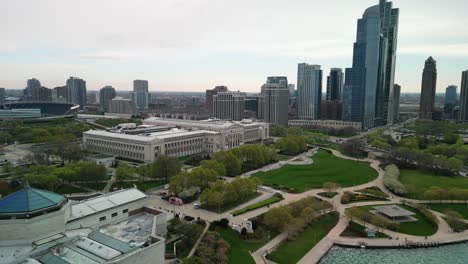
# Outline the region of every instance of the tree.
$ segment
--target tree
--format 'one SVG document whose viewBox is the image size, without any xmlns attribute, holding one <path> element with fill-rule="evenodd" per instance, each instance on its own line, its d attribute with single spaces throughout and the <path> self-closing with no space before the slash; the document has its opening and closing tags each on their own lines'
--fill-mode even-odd
<svg viewBox="0 0 468 264">
<path fill-rule="evenodd" d="M 451 210 L 449 210 L 444 212 L 447 217 L 447 222 L 452 229 L 456 232 L 464 231 L 462 230 L 465 228 L 465 224 L 463 220 L 463 216 L 459 213 L 455 211 Z"/>
<path fill-rule="evenodd" d="M 226 153 L 224 156 L 224 163 L 226 168 L 226 172 L 227 176 L 231 177 L 239 175 L 241 171 L 241 163 L 238 157 L 237 157 L 233 154 L 230 152 L 226 152 Z"/>
<path fill-rule="evenodd" d="M 14 169 L 14 167 L 10 161 L 6 161 L 3 165 L 3 173 L 9 174 L 13 173 Z"/>
<path fill-rule="evenodd" d="M 264 218 L 264 222 L 267 227 L 271 230 L 279 230 L 283 231 L 286 230 L 286 229 L 293 218 L 289 212 L 285 207 L 276 207 L 272 209 L 265 213 Z"/>
<path fill-rule="evenodd" d="M 200 166 L 203 168 L 212 170 L 216 172 L 217 172 L 218 176 L 225 176 L 226 174 L 226 168 L 223 163 L 220 162 L 216 160 L 203 160 L 202 162 L 201 160 Z"/>
<path fill-rule="evenodd" d="M 163 178 L 167 181 L 168 181 L 170 177 L 177 175 L 180 171 L 181 167 L 179 162 L 177 158 L 165 156 L 160 156 L 151 164 L 150 169 L 150 176 L 154 178 Z"/>
<path fill-rule="evenodd" d="M 339 184 L 332 182 L 326 182 L 323 184 L 323 188 L 326 192 L 330 193 L 334 192 L 339 188 Z"/>
<path fill-rule="evenodd" d="M 120 163 L 115 172 L 116 179 L 120 181 L 123 180 L 131 179 L 134 173 L 134 169 L 128 166 L 128 165 L 124 163 Z"/>
</svg>

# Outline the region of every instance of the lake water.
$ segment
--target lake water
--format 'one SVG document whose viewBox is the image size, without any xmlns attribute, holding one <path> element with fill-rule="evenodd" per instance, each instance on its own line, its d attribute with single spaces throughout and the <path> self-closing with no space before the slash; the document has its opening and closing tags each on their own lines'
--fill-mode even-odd
<svg viewBox="0 0 468 264">
<path fill-rule="evenodd" d="M 409 249 L 363 249 L 351 248 L 333 247 L 329 252 L 322 260 L 319 264 L 468 264 L 468 243 L 464 243 L 462 244 L 458 244 L 431 248 Z"/>
</svg>

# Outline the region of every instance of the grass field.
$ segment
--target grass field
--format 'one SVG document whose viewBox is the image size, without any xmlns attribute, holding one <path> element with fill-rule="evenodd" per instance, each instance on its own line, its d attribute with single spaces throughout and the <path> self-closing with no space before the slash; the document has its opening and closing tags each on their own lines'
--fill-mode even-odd
<svg viewBox="0 0 468 264">
<path fill-rule="evenodd" d="M 459 213 L 466 219 L 468 219 L 468 204 L 426 204 L 426 205 L 428 209 L 443 213 L 448 210 L 450 210 L 455 211 Z"/>
<path fill-rule="evenodd" d="M 353 221 L 350 221 L 349 224 L 345 230 L 340 235 L 340 236 L 349 237 L 354 237 L 373 238 L 367 236 L 367 232 L 365 231 L 365 227 Z M 389 237 L 385 234 L 377 231 L 374 238 L 387 238 Z"/>
<path fill-rule="evenodd" d="M 229 262 L 227 263 L 235 264 L 239 263 L 244 264 L 255 264 L 255 262 L 250 255 L 249 251 L 253 252 L 267 243 L 267 239 L 260 241 L 246 241 L 240 239 L 239 233 L 229 228 L 216 227 L 215 231 L 219 233 L 223 239 L 230 244 L 230 249 L 228 253 Z"/>
<path fill-rule="evenodd" d="M 400 204 L 399 206 L 413 212 L 417 214 L 412 216 L 419 220 L 417 221 L 400 223 L 400 226 L 398 230 L 394 230 L 397 232 L 410 235 L 421 236 L 429 236 L 437 232 L 437 224 L 433 223 L 422 214 L 419 210 L 409 206 Z M 370 206 L 361 207 L 369 211 L 374 210 L 373 207 L 380 205 L 374 205 Z"/>
<path fill-rule="evenodd" d="M 295 240 L 283 242 L 280 246 L 267 256 L 268 259 L 280 264 L 296 263 L 314 247 L 322 238 L 326 236 L 331 229 L 335 226 L 338 221 L 339 217 L 337 213 L 333 213 L 322 216 L 318 221 L 308 226 Z"/>
<path fill-rule="evenodd" d="M 261 201 L 245 207 L 235 211 L 231 213 L 234 217 L 235 216 L 257 209 L 280 201 L 284 198 L 274 195 L 271 197 Z"/>
<path fill-rule="evenodd" d="M 295 189 L 299 192 L 303 192 L 309 189 L 316 188 L 322 188 L 324 182 L 334 182 L 343 187 L 347 187 L 355 185 L 359 185 L 371 181 L 377 177 L 377 172 L 366 163 L 356 161 L 341 159 L 328 152 L 320 149 L 312 158 L 314 162 L 309 165 L 286 165 L 278 169 L 266 172 L 258 172 L 253 175 L 261 180 L 263 184 L 275 187 L 282 186 Z"/>
<path fill-rule="evenodd" d="M 207 204 L 202 204 L 201 208 L 205 209 L 206 210 L 218 213 L 222 213 L 226 211 L 230 210 L 238 206 L 256 198 L 262 194 L 258 192 L 248 196 L 242 200 L 236 200 L 235 202 L 224 204 L 219 208 L 217 207 L 209 207 L 205 205 Z"/>
<path fill-rule="evenodd" d="M 433 186 L 437 186 L 443 189 L 448 190 L 452 188 L 463 188 L 468 189 L 468 178 L 463 177 L 459 176 L 448 176 L 438 175 L 428 172 L 417 170 L 401 170 L 399 180 L 405 185 L 410 185 L 413 187 L 408 189 L 407 197 L 420 199 L 425 190 Z"/>
</svg>

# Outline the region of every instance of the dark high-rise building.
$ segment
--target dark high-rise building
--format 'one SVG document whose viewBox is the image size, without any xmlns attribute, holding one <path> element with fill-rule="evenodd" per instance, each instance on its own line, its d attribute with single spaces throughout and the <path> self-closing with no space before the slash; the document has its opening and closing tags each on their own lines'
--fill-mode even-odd
<svg viewBox="0 0 468 264">
<path fill-rule="evenodd" d="M 27 80 L 27 86 L 24 90 L 24 93 L 23 91 L 26 100 L 30 100 L 32 95 L 32 90 L 35 88 L 40 88 L 41 86 L 41 84 L 39 80 L 35 78 L 32 78 Z"/>
<path fill-rule="evenodd" d="M 215 88 L 210 90 L 206 90 L 206 108 L 210 114 L 211 115 L 213 115 L 213 96 L 217 94 L 219 92 L 228 92 L 228 88 L 225 86 L 216 86 Z"/>
<path fill-rule="evenodd" d="M 323 101 L 321 104 L 321 119 L 324 120 L 341 120 L 342 118 L 342 103 L 339 101 Z"/>
<path fill-rule="evenodd" d="M 52 97 L 53 101 L 62 102 L 67 102 L 68 92 L 67 86 L 61 86 L 53 88 L 52 95 Z"/>
<path fill-rule="evenodd" d="M 304 63 L 300 63 L 298 66 L 297 83 L 297 96 L 296 100 L 297 104 L 297 114 L 299 119 L 306 120 L 316 120 L 320 118 L 320 106 L 322 95 L 322 73 L 321 66 L 317 65 L 312 65 Z"/>
<path fill-rule="evenodd" d="M 341 68 L 333 68 L 330 70 L 330 74 L 327 78 L 327 83 L 326 100 L 329 101 L 341 101 L 342 99 L 342 93 L 344 81 L 344 76 L 343 72 Z"/>
<path fill-rule="evenodd" d="M 398 121 L 399 120 L 400 106 L 400 100 L 401 90 L 401 86 L 397 84 L 394 84 L 394 94 L 393 92 L 394 98 L 393 103 L 394 107 L 393 114 L 394 122 Z"/>
<path fill-rule="evenodd" d="M 0 88 L 0 105 L 3 105 L 5 102 L 6 95 L 5 90 L 5 88 Z"/>
<path fill-rule="evenodd" d="M 352 68 L 347 68 L 345 76 L 345 85 L 343 93 L 343 116 L 346 121 L 361 122 L 364 129 L 368 129 L 393 122 L 393 114 L 394 108 L 393 101 L 394 97 L 393 92 L 395 64 L 396 60 L 397 36 L 398 30 L 399 10 L 392 7 L 392 3 L 385 0 L 380 0 L 380 4 L 367 9 L 358 21 L 356 42 L 354 43 L 353 62 Z"/>
<path fill-rule="evenodd" d="M 70 77 L 67 81 L 66 83 L 67 89 L 67 101 L 75 104 L 79 105 L 81 110 L 84 110 L 86 105 L 86 82 L 83 80 L 79 78 L 74 77 Z"/>
<path fill-rule="evenodd" d="M 116 97 L 116 93 L 115 89 L 111 86 L 106 86 L 101 89 L 100 88 L 99 98 L 99 102 L 101 107 L 105 112 L 109 111 L 109 104 L 112 99 Z"/>
<path fill-rule="evenodd" d="M 36 87 L 32 88 L 31 93 L 30 100 L 33 101 L 52 101 L 52 90 L 42 86 L 40 87 Z"/>
<path fill-rule="evenodd" d="M 468 122 L 468 70 L 467 70 L 462 73 L 461 90 L 460 103 L 460 107 L 459 120 L 463 122 Z"/>
<path fill-rule="evenodd" d="M 450 119 L 454 117 L 453 115 L 457 102 L 457 86 L 453 85 L 451 85 L 446 88 L 444 107 L 444 112 L 446 115 L 446 117 L 450 118 Z"/>
<path fill-rule="evenodd" d="M 266 122 L 272 124 L 288 126 L 289 96 L 289 91 L 288 86 L 287 77 L 267 77 L 267 83 L 262 86 L 258 112 L 259 118 L 261 118 Z"/>
<path fill-rule="evenodd" d="M 435 104 L 435 100 L 437 77 L 437 73 L 436 62 L 431 56 L 426 60 L 422 78 L 422 83 L 421 90 L 420 103 L 419 118 L 424 119 L 432 119 L 432 115 L 434 111 Z"/>
<path fill-rule="evenodd" d="M 258 116 L 259 98 L 259 96 L 247 96 L 245 99 L 245 117 L 248 118 L 257 118 Z"/>
</svg>

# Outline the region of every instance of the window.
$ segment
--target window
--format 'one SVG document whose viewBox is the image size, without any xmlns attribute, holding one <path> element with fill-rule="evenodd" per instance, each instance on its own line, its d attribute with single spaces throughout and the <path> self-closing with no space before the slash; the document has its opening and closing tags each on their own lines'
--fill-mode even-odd
<svg viewBox="0 0 468 264">
<path fill-rule="evenodd" d="M 125 209 L 121 212 L 123 212 L 123 214 L 128 213 L 128 209 Z"/>
<path fill-rule="evenodd" d="M 104 217 L 100 217 L 99 220 L 101 222 L 106 220 L 106 216 L 102 216 Z"/>
<path fill-rule="evenodd" d="M 119 214 L 116 212 L 114 213 L 113 214 L 112 212 L 111 217 L 115 217 Z"/>
</svg>

